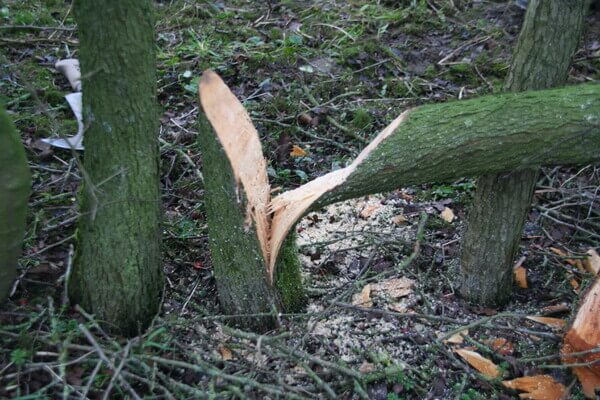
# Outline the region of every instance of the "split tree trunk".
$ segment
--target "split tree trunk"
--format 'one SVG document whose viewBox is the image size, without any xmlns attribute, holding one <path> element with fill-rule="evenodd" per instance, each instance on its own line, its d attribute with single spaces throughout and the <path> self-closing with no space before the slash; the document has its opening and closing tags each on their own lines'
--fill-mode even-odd
<svg viewBox="0 0 600 400">
<path fill-rule="evenodd" d="M 590 163 L 600 159 L 600 85 L 588 84 L 559 89 L 513 94 L 505 94 L 464 101 L 428 105 L 404 112 L 371 142 L 351 165 L 318 178 L 294 190 L 284 193 L 270 201 L 265 162 L 256 131 L 243 107 L 214 72 L 206 70 L 200 82 L 200 99 L 203 111 L 200 128 L 203 150 L 206 191 L 205 197 L 208 217 L 211 249 L 220 298 L 226 312 L 232 314 L 268 313 L 270 308 L 278 308 L 280 298 L 272 294 L 273 283 L 278 288 L 296 288 L 293 278 L 277 286 L 282 273 L 288 278 L 293 276 L 288 268 L 297 273 L 297 262 L 281 265 L 294 250 L 285 247 L 292 241 L 290 233 L 300 218 L 310 210 L 343 200 L 391 190 L 404 186 L 432 182 L 452 181 L 461 177 L 497 173 L 519 169 L 532 169 L 545 165 Z M 255 329 L 268 329 L 271 319 L 253 326 L 250 320 L 240 322 Z M 522 110 L 535 110 L 524 114 Z"/>
<path fill-rule="evenodd" d="M 490 96 L 469 100 L 427 105 L 405 112 L 387 127 L 357 158 L 351 165 L 318 178 L 294 190 L 282 194 L 271 201 L 270 207 L 274 214 L 271 230 L 271 257 L 270 274 L 274 272 L 279 248 L 292 226 L 309 210 L 347 199 L 393 190 L 399 187 L 434 182 L 450 182 L 466 176 L 503 173 L 509 176 L 512 170 L 537 168 L 541 166 L 583 164 L 600 160 L 600 84 L 586 84 L 560 89 Z"/>
<path fill-rule="evenodd" d="M 478 179 L 476 194 L 468 219 L 462 245 L 461 264 L 461 273 L 458 284 L 461 294 L 471 302 L 488 306 L 498 306 L 507 302 L 511 295 L 513 278 L 512 269 L 515 255 L 518 250 L 524 222 L 531 203 L 534 187 L 538 177 L 537 169 L 524 169 L 508 173 L 485 175 Z M 583 25 L 584 16 L 589 2 L 585 0 L 555 1 L 531 0 L 529 4 L 505 86 L 505 90 L 514 92 L 543 89 L 561 85 L 566 81 L 571 58 L 577 48 Z M 523 109 L 522 113 L 536 113 L 536 109 Z"/>
<path fill-rule="evenodd" d="M 18 134 L 5 110 L 0 106 L 0 302 L 4 300 L 8 295 L 16 275 L 18 259 L 21 253 L 22 242 L 25 229 L 27 204 L 31 186 L 31 177 L 24 150 Z"/>
<path fill-rule="evenodd" d="M 86 129 L 85 137 L 84 186 L 82 193 L 77 254 L 70 285 L 71 300 L 96 315 L 97 319 L 107 324 L 109 329 L 129 336 L 138 334 L 147 327 L 158 310 L 163 284 L 160 245 L 160 215 L 158 132 L 158 119 L 156 97 L 155 55 L 153 3 L 149 0 L 123 0 L 91 1 L 79 0 L 74 4 L 80 37 L 80 59 L 83 81 L 83 106 Z"/>
</svg>

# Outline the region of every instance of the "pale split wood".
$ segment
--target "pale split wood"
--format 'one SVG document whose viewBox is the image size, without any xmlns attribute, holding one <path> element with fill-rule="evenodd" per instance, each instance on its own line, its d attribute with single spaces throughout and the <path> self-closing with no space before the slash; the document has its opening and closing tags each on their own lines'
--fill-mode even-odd
<svg viewBox="0 0 600 400">
<path fill-rule="evenodd" d="M 406 118 L 410 110 L 405 111 L 393 121 L 366 147 L 348 167 L 324 175 L 294 190 L 286 192 L 271 200 L 266 164 L 258 134 L 244 107 L 217 74 L 209 69 L 203 73 L 199 86 L 200 102 L 205 114 L 220 142 L 231 165 L 240 194 L 239 201 L 244 201 L 241 196 L 245 195 L 247 200 L 246 219 L 245 223 L 247 232 L 255 225 L 270 282 L 272 284 L 278 255 L 282 245 L 290 230 L 304 214 L 321 196 L 342 184 L 371 153 L 376 148 L 387 138 L 392 135 Z"/>
<path fill-rule="evenodd" d="M 200 102 L 207 118 L 211 124 L 230 162 L 236 181 L 238 197 L 237 202 L 241 203 L 246 199 L 246 209 L 245 229 L 248 233 L 254 224 L 265 262 L 269 261 L 269 245 L 270 219 L 267 209 L 270 199 L 270 186 L 268 180 L 266 166 L 258 133 L 244 107 L 218 75 L 210 70 L 206 70 L 203 74 L 199 84 L 199 92 Z"/>
<path fill-rule="evenodd" d="M 295 224 L 321 196 L 344 183 L 360 164 L 364 162 L 372 151 L 376 148 L 387 138 L 394 133 L 410 112 L 410 110 L 406 110 L 387 126 L 357 157 L 348 167 L 328 173 L 293 190 L 283 193 L 272 200 L 268 210 L 273 213 L 273 219 L 271 227 L 271 238 L 270 242 L 271 256 L 268 265 L 268 273 L 271 279 L 273 278 L 277 257 L 282 245 L 290 230 Z"/>
</svg>

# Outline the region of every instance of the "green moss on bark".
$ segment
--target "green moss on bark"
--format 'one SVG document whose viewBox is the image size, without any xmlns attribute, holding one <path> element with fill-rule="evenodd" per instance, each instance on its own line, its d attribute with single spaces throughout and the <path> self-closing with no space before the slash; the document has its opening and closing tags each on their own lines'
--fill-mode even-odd
<svg viewBox="0 0 600 400">
<path fill-rule="evenodd" d="M 298 248 L 296 242 L 297 236 L 293 227 L 281 248 L 276 266 L 275 279 L 275 285 L 282 302 L 283 308 L 286 312 L 300 312 L 304 310 L 307 301 L 302 284 L 301 265 L 298 255 Z"/>
</svg>

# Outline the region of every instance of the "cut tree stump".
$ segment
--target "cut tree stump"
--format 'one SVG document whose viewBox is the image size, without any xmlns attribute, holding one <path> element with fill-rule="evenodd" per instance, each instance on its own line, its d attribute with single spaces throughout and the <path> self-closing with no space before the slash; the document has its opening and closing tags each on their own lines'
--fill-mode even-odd
<svg viewBox="0 0 600 400">
<path fill-rule="evenodd" d="M 200 146 L 202 150 L 205 185 L 205 201 L 209 231 L 209 243 L 220 302 L 223 309 L 227 314 L 236 315 L 232 322 L 255 331 L 264 331 L 274 328 L 276 324 L 276 315 L 282 308 L 288 311 L 299 311 L 303 303 L 302 286 L 295 242 L 291 241 L 281 269 L 285 274 L 278 277 L 268 276 L 266 266 L 270 256 L 269 242 L 271 219 L 268 210 L 271 189 L 268 180 L 265 161 L 258 134 L 244 108 L 216 73 L 207 70 L 203 75 L 199 85 L 200 100 L 203 112 L 200 116 Z"/>
</svg>

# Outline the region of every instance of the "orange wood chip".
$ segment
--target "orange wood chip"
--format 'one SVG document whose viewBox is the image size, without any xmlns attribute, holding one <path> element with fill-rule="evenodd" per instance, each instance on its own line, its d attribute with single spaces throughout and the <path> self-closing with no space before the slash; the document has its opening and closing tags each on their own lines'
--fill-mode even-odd
<svg viewBox="0 0 600 400">
<path fill-rule="evenodd" d="M 524 267 L 520 266 L 518 266 L 513 270 L 514 278 L 516 282 L 519 287 L 524 289 L 528 288 L 527 275 L 527 271 Z"/>
<path fill-rule="evenodd" d="M 557 382 L 550 375 L 537 375 L 535 376 L 528 376 L 501 382 L 505 387 L 525 392 L 527 392 L 519 394 L 519 397 L 524 399 L 545 400 L 560 400 L 566 391 L 565 386 Z"/>
<path fill-rule="evenodd" d="M 581 384 L 586 397 L 592 399 L 596 398 L 595 391 L 600 389 L 600 353 L 591 353 L 579 356 L 569 356 L 570 354 L 589 351 L 600 347 L 600 276 L 597 276 L 596 280 L 584 296 L 580 304 L 579 309 L 571 325 L 564 338 L 563 345 L 561 352 L 564 355 L 563 362 L 567 364 L 589 364 L 586 366 L 572 367 L 573 372 L 578 378 Z"/>
<path fill-rule="evenodd" d="M 555 329 L 561 329 L 565 327 L 566 325 L 566 321 L 562 319 L 549 317 L 533 316 L 527 316 L 527 319 L 546 325 L 551 327 Z"/>
<path fill-rule="evenodd" d="M 456 349 L 455 352 L 461 357 L 470 365 L 477 370 L 487 377 L 492 379 L 497 378 L 501 376 L 501 372 L 498 366 L 488 359 L 482 356 L 478 353 L 474 351 L 463 349 Z"/>
</svg>

